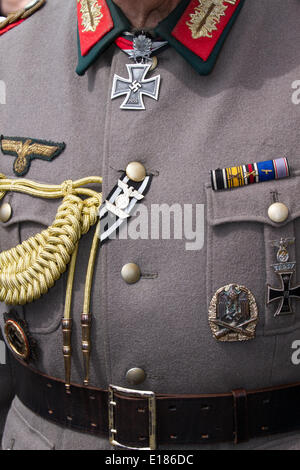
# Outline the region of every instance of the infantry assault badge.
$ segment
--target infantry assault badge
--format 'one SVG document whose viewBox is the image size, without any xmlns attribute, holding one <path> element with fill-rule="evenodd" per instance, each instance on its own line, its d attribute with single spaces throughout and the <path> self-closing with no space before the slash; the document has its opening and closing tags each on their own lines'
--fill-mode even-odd
<svg viewBox="0 0 300 470">
<path fill-rule="evenodd" d="M 248 288 L 235 284 L 231 284 L 219 289 L 212 298 L 209 309 L 209 323 L 214 336 L 217 340 L 225 342 L 244 341 L 255 338 L 255 332 L 258 319 L 258 310 L 255 298 Z"/>
</svg>

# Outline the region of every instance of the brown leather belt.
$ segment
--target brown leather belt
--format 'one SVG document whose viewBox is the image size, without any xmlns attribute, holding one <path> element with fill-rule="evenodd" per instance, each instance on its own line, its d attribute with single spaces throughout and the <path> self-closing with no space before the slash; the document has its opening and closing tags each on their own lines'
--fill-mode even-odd
<svg viewBox="0 0 300 470">
<path fill-rule="evenodd" d="M 140 448 L 153 449 L 163 445 L 196 445 L 212 443 L 229 442 L 238 443 L 253 438 L 280 432 L 285 432 L 300 429 L 300 383 L 252 391 L 236 390 L 230 393 L 213 395 L 177 395 L 155 394 L 151 392 L 130 391 L 116 387 L 110 387 L 109 391 L 94 388 L 71 385 L 70 393 L 66 392 L 64 382 L 45 375 L 17 360 L 16 365 L 16 394 L 26 407 L 46 419 L 68 428 L 109 438 L 112 444 L 117 444 L 129 448 Z"/>
</svg>

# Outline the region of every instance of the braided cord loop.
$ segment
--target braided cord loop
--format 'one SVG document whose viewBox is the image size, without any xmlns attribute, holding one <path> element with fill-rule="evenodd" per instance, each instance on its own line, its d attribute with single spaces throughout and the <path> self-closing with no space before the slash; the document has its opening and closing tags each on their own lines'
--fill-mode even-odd
<svg viewBox="0 0 300 470">
<path fill-rule="evenodd" d="M 84 200 L 78 195 L 79 191 L 74 190 L 71 184 L 67 192 L 62 184 L 62 195 L 65 195 L 59 207 L 53 224 L 45 230 L 15 247 L 0 254 L 0 301 L 10 305 L 23 305 L 38 299 L 49 290 L 66 270 L 68 265 L 80 239 L 97 222 L 100 204 L 102 200 L 101 194 L 87 189 L 80 192 L 89 196 Z"/>
</svg>

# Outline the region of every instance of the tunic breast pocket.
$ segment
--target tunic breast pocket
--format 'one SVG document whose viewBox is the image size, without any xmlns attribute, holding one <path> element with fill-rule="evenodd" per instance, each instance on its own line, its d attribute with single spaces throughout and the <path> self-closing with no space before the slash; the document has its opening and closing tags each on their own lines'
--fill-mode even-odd
<svg viewBox="0 0 300 470">
<path fill-rule="evenodd" d="M 8 221 L 6 216 L 1 218 L 0 227 L 0 242 L 1 252 L 12 249 L 31 237 L 41 233 L 51 225 L 53 224 L 61 200 L 48 200 L 14 192 L 7 194 L 1 203 L 0 213 L 10 215 Z M 22 307 L 25 318 L 32 333 L 48 334 L 56 330 L 60 323 L 63 313 L 64 301 L 66 285 L 65 274 L 60 277 L 49 290 L 49 291 L 36 300 L 26 303 Z M 26 258 L 30 249 L 24 253 L 24 263 L 26 263 Z M 7 308 L 14 309 L 13 305 L 1 308 Z M 34 274 L 31 279 L 34 283 Z M 35 248 L 32 244 L 32 252 Z"/>
<path fill-rule="evenodd" d="M 300 327 L 300 288 L 297 288 L 300 283 L 300 171 L 296 171 L 290 178 L 245 186 L 230 190 L 213 191 L 210 185 L 206 185 L 207 215 L 207 297 L 209 302 L 220 288 L 232 284 L 243 286 L 250 290 L 255 297 L 259 313 L 257 329 L 257 335 L 274 335 L 288 333 Z"/>
</svg>

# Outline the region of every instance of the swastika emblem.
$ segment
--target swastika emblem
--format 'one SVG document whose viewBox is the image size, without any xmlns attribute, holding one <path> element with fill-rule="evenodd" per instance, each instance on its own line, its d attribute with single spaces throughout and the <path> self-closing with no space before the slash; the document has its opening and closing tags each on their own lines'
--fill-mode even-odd
<svg viewBox="0 0 300 470">
<path fill-rule="evenodd" d="M 135 80 L 129 88 L 135 93 L 141 88 L 142 88 L 142 85 L 140 83 Z"/>
</svg>

